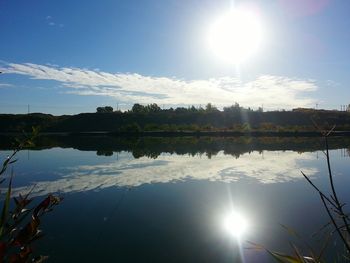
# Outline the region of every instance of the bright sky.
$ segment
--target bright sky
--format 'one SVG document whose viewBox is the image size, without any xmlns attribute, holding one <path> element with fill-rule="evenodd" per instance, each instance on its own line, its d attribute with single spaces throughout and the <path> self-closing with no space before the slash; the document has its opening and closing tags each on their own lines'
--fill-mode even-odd
<svg viewBox="0 0 350 263">
<path fill-rule="evenodd" d="M 348 89 L 350 61 L 350 1 L 342 0 L 255 0 L 247 1 L 217 0 L 130 0 L 38 1 L 0 0 L 0 72 L 0 113 L 26 113 L 29 103 L 31 112 L 43 112 L 57 114 L 68 114 L 82 112 L 93 112 L 97 106 L 108 105 L 125 109 L 136 103 L 158 103 L 161 107 L 198 105 L 210 102 L 220 107 L 237 103 L 255 108 L 264 105 L 265 109 L 290 109 L 296 107 L 315 107 L 333 109 L 350 103 L 350 93 Z M 216 19 L 229 11 L 232 6 L 248 8 L 259 20 L 263 29 L 262 42 L 257 51 L 239 65 L 234 65 L 219 59 L 209 47 L 208 40 L 209 29 Z"/>
</svg>

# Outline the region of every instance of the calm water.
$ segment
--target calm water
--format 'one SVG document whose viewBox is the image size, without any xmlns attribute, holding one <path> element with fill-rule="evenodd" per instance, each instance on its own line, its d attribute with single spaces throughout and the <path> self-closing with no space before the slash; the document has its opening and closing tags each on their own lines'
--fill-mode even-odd
<svg viewBox="0 0 350 263">
<path fill-rule="evenodd" d="M 65 198 L 62 204 L 44 218 L 42 228 L 47 235 L 35 245 L 40 254 L 50 255 L 50 262 L 241 262 L 273 262 L 265 253 L 247 249 L 249 240 L 277 251 L 289 251 L 288 240 L 296 240 L 282 228 L 282 224 L 294 229 L 308 242 L 317 249 L 322 243 L 322 236 L 310 237 L 329 221 L 317 195 L 301 176 L 300 170 L 309 176 L 323 189 L 327 189 L 326 164 L 319 139 L 249 139 L 245 138 L 233 139 L 192 138 L 120 139 L 103 137 L 99 138 L 66 138 L 42 139 L 35 150 L 23 150 L 19 155 L 19 161 L 14 165 L 15 177 L 14 193 L 26 192 L 29 186 L 37 184 L 32 195 L 39 199 L 49 193 L 61 193 Z M 348 140 L 339 138 L 331 141 L 331 155 L 337 188 L 341 199 L 349 204 L 350 167 L 348 151 L 350 144 Z M 239 211 L 248 221 L 246 230 L 238 239 L 232 236 L 224 226 L 225 218 L 233 211 Z M 1 158 L 10 152 L 9 146 L 2 145 Z M 337 243 L 331 242 L 328 254 L 333 257 L 332 252 Z"/>
</svg>

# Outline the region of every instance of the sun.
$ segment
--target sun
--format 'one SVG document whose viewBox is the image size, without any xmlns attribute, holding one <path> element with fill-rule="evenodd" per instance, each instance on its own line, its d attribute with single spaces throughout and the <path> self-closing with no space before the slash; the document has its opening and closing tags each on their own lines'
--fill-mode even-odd
<svg viewBox="0 0 350 263">
<path fill-rule="evenodd" d="M 209 45 L 210 48 L 215 55 L 224 61 L 233 64 L 239 64 L 251 57 L 257 51 L 261 44 L 262 40 L 262 25 L 258 15 L 250 11 L 242 9 L 235 9 L 221 16 L 210 26 L 208 35 Z"/>
</svg>

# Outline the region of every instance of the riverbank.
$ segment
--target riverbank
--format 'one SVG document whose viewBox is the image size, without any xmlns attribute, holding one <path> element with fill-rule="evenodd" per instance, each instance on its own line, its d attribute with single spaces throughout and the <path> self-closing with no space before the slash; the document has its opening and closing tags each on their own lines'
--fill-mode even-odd
<svg viewBox="0 0 350 263">
<path fill-rule="evenodd" d="M 322 137 L 322 132 L 318 131 L 247 131 L 243 132 L 239 131 L 150 131 L 128 132 L 121 132 L 99 131 L 90 131 L 88 132 L 40 132 L 41 135 L 51 136 L 49 135 L 58 136 L 104 136 L 137 137 L 243 137 L 241 136 L 250 137 Z M 329 136 L 337 136 L 350 137 L 350 131 L 333 131 Z M 1 132 L 0 135 L 5 136 L 12 136 L 14 137 L 23 135 L 23 133 L 15 132 Z"/>
<path fill-rule="evenodd" d="M 42 133 L 62 133 L 69 134 L 73 133 L 84 134 L 112 134 L 120 136 L 130 135 L 145 136 L 259 136 L 319 136 L 314 124 L 322 129 L 328 130 L 335 126 L 338 131 L 342 131 L 342 136 L 348 136 L 350 129 L 350 112 L 329 111 L 321 110 L 305 110 L 262 112 L 238 108 L 234 110 L 218 111 L 192 111 L 187 109 L 177 110 L 163 110 L 156 112 L 141 113 L 132 111 L 124 112 L 96 113 L 84 113 L 73 115 L 56 116 L 40 113 L 24 114 L 20 115 L 12 114 L 0 114 L 0 132 L 14 132 L 31 131 L 33 127 L 38 127 Z"/>
</svg>

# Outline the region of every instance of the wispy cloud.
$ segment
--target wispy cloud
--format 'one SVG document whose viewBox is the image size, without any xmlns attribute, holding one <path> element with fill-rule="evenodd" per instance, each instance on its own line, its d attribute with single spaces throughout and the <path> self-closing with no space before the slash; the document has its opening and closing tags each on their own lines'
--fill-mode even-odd
<svg viewBox="0 0 350 263">
<path fill-rule="evenodd" d="M 55 22 L 52 16 L 48 15 L 47 17 L 46 15 L 46 20 L 48 25 L 51 26 L 55 26 L 61 27 L 65 26 L 61 23 L 59 23 Z"/>
<path fill-rule="evenodd" d="M 4 83 L 0 83 L 0 88 L 14 87 L 13 86 L 12 84 Z"/>
<path fill-rule="evenodd" d="M 134 73 L 112 73 L 82 68 L 62 67 L 29 63 L 17 64 L 13 63 L 9 63 L 1 69 L 4 73 L 25 75 L 33 79 L 42 80 L 54 80 L 60 82 L 62 86 L 70 89 L 67 93 L 82 95 L 87 95 L 110 96 L 127 103 L 149 103 L 154 102 L 159 104 L 174 105 L 179 105 L 204 104 L 211 102 L 219 106 L 228 105 L 238 102 L 242 105 L 254 107 L 259 107 L 262 103 L 267 108 L 284 108 L 305 107 L 313 105 L 317 101 L 308 96 L 309 93 L 317 90 L 317 86 L 314 80 L 305 80 L 279 76 L 265 75 L 257 77 L 254 81 L 243 82 L 236 78 L 230 77 L 213 78 L 200 80 L 187 80 L 175 78 L 146 76 Z"/>
<path fill-rule="evenodd" d="M 312 161 L 316 158 L 310 153 L 299 154 L 296 152 L 289 151 L 283 152 L 278 151 L 274 152 L 264 152 L 264 157 L 257 152 L 242 155 L 237 159 L 233 159 L 231 155 L 226 155 L 221 151 L 209 161 L 205 158 L 198 156 L 191 157 L 183 155 L 161 155 L 155 160 L 146 157 L 131 160 L 124 158 L 104 164 L 90 165 L 85 165 L 63 168 L 61 177 L 53 181 L 46 181 L 32 182 L 36 185 L 32 193 L 33 196 L 56 192 L 69 193 L 104 189 L 110 187 L 137 187 L 145 184 L 179 182 L 189 180 L 202 180 L 223 182 L 250 181 L 266 184 L 289 182 L 303 179 L 300 169 L 310 176 L 314 176 L 318 171 Z M 28 187 L 13 188 L 14 195 L 28 192 Z"/>
</svg>

